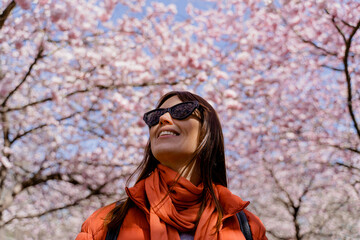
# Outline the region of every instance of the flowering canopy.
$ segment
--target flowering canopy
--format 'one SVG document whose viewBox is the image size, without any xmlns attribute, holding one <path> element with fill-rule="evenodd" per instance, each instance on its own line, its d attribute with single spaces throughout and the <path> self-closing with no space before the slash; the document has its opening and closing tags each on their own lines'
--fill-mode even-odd
<svg viewBox="0 0 360 240">
<path fill-rule="evenodd" d="M 251 200 L 251 208 L 264 222 L 270 239 L 322 239 L 359 238 L 360 158 L 359 96 L 360 52 L 360 3 L 355 0 L 338 0 L 330 2 L 322 0 L 297 1 L 293 0 L 264 1 L 258 0 L 207 1 L 201 5 L 188 3 L 184 11 L 173 4 L 166 5 L 160 2 L 140 0 L 61 0 L 21 0 L 5 1 L 0 4 L 0 112 L 1 120 L 0 153 L 0 231 L 7 236 L 19 239 L 74 238 L 83 220 L 95 209 L 124 196 L 124 183 L 141 159 L 149 133 L 140 116 L 155 105 L 155 101 L 164 93 L 172 89 L 193 91 L 208 99 L 218 111 L 224 129 L 230 189 L 246 200 Z"/>
</svg>

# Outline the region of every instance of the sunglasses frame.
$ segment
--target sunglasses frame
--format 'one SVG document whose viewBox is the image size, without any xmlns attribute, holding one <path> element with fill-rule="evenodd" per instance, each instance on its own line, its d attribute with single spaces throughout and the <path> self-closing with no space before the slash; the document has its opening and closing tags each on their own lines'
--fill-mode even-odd
<svg viewBox="0 0 360 240">
<path fill-rule="evenodd" d="M 150 129 L 153 125 L 154 126 L 159 123 L 160 119 L 161 116 L 166 113 L 167 113 L 168 111 L 172 118 L 179 120 L 182 120 L 187 118 L 188 117 L 200 106 L 198 101 L 187 101 L 175 105 L 169 108 L 157 108 L 147 112 L 144 114 L 143 119 L 145 122 L 149 127 Z M 193 103 L 195 104 L 192 111 L 188 114 L 183 117 L 179 118 L 173 117 L 172 112 L 174 108 L 178 106 L 187 103 Z M 149 114 L 156 111 L 160 111 L 162 113 L 159 115 L 159 119 L 156 122 L 156 124 L 149 124 L 146 119 Z"/>
</svg>

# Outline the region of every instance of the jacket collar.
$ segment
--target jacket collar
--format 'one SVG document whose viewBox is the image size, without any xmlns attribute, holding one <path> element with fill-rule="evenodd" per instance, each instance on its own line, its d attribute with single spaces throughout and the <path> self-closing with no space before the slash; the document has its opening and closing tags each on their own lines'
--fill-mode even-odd
<svg viewBox="0 0 360 240">
<path fill-rule="evenodd" d="M 221 205 L 224 211 L 223 220 L 234 215 L 247 207 L 251 203 L 248 201 L 244 201 L 239 197 L 231 193 L 229 189 L 221 185 L 213 185 L 215 193 L 218 198 Z M 131 199 L 145 214 L 149 215 L 149 207 L 150 205 L 147 198 L 145 190 L 145 178 L 137 183 L 133 187 L 125 189 L 127 194 Z M 181 177 L 181 181 L 189 181 L 186 179 Z"/>
</svg>

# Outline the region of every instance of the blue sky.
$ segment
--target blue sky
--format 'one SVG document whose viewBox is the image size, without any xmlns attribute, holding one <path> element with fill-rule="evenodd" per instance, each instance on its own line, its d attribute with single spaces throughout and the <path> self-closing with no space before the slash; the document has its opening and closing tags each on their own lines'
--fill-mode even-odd
<svg viewBox="0 0 360 240">
<path fill-rule="evenodd" d="M 177 12 L 178 10 L 177 19 L 180 20 L 180 21 L 185 19 L 183 18 L 187 18 L 186 7 L 190 2 L 194 7 L 201 9 L 207 9 L 212 7 L 215 3 L 202 0 L 161 0 L 153 1 L 149 0 L 146 2 L 146 6 L 148 6 L 153 2 L 161 2 L 165 4 L 165 5 L 174 4 L 177 6 Z M 120 4 L 119 3 L 116 7 L 112 17 L 113 20 L 118 18 L 123 14 L 127 12 L 127 8 Z"/>
</svg>

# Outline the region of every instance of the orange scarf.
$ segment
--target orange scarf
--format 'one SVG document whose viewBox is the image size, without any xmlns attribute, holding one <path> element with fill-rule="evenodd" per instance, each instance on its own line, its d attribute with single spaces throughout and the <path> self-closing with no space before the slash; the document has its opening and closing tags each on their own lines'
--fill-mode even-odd
<svg viewBox="0 0 360 240">
<path fill-rule="evenodd" d="M 136 205 L 146 213 L 150 226 L 150 239 L 168 240 L 169 239 L 180 240 L 178 231 L 183 232 L 190 232 L 195 230 L 195 226 L 197 215 L 201 205 L 201 200 L 203 184 L 196 186 L 182 176 L 172 188 L 170 193 L 169 187 L 173 185 L 178 173 L 167 167 L 159 164 L 152 174 L 147 178 L 138 182 L 133 188 L 126 188 L 126 192 Z M 200 240 L 220 239 L 222 234 L 215 234 L 218 215 L 214 202 L 209 199 L 201 216 L 195 231 L 194 240 Z M 213 185 L 215 194 L 224 208 L 225 204 L 224 214 L 224 218 L 229 216 L 241 209 L 247 206 L 250 202 L 245 202 L 231 193 L 224 187 L 220 185 Z M 236 207 L 231 201 L 235 198 Z M 227 214 L 229 207 L 231 212 Z M 150 203 L 150 210 L 148 206 Z"/>
</svg>

